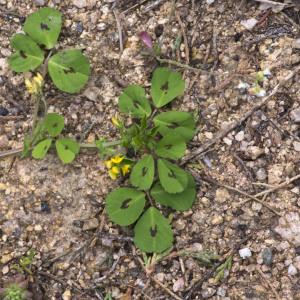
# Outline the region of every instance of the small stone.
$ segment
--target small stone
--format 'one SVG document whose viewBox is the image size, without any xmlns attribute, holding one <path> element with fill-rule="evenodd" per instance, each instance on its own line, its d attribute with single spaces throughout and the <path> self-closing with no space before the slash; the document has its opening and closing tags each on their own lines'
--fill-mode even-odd
<svg viewBox="0 0 300 300">
<path fill-rule="evenodd" d="M 230 145 L 228 146 L 232 145 L 232 140 L 226 137 L 224 139 L 223 137 L 223 142 L 228 145 Z"/>
<path fill-rule="evenodd" d="M 184 280 L 181 276 L 179 279 L 174 282 L 173 287 L 173 291 L 175 292 L 182 291 L 184 288 L 185 282 L 184 284 Z"/>
<path fill-rule="evenodd" d="M 74 5 L 79 8 L 85 8 L 87 5 L 87 1 L 85 0 L 73 0 L 73 5 Z"/>
<path fill-rule="evenodd" d="M 295 248 L 295 253 L 298 255 L 300 255 L 300 246 L 299 246 Z"/>
<path fill-rule="evenodd" d="M 2 269 L 2 271 L 3 275 L 7 274 L 9 271 L 9 267 L 8 266 L 4 266 Z"/>
<path fill-rule="evenodd" d="M 0 107 L 0 116 L 6 116 L 10 113 L 9 112 L 5 107 L 1 106 Z"/>
<path fill-rule="evenodd" d="M 45 1 L 43 0 L 34 0 L 34 3 L 38 6 L 44 6 L 45 5 Z"/>
<path fill-rule="evenodd" d="M 283 171 L 283 165 L 279 164 L 274 164 L 276 165 L 272 165 L 270 169 L 268 171 L 268 183 L 272 185 L 278 184 L 282 181 Z"/>
<path fill-rule="evenodd" d="M 244 140 L 244 131 L 242 131 L 238 132 L 235 136 L 235 140 L 240 141 Z"/>
<path fill-rule="evenodd" d="M 211 224 L 214 225 L 218 225 L 222 224 L 224 220 L 222 216 L 218 215 L 216 216 L 214 216 L 211 221 Z"/>
<path fill-rule="evenodd" d="M 215 199 L 218 203 L 223 203 L 230 199 L 230 195 L 227 189 L 221 188 L 220 188 L 216 190 L 216 194 Z"/>
<path fill-rule="evenodd" d="M 264 154 L 264 149 L 262 149 L 256 146 L 251 146 L 248 148 L 248 152 L 251 157 L 252 160 L 256 160 L 259 157 Z"/>
<path fill-rule="evenodd" d="M 43 230 L 42 226 L 39 224 L 37 225 L 35 225 L 34 228 L 35 231 L 39 232 Z"/>
<path fill-rule="evenodd" d="M 212 297 L 216 292 L 216 290 L 214 288 L 210 287 L 203 289 L 201 292 L 202 297 L 205 299 Z"/>
<path fill-rule="evenodd" d="M 244 248 L 239 250 L 239 254 L 242 259 L 245 259 L 252 256 L 251 250 L 248 248 Z"/>
<path fill-rule="evenodd" d="M 13 255 L 11 254 L 4 254 L 6 255 L 2 255 L 1 259 L 1 263 L 4 264 L 5 264 L 12 260 L 13 259 Z"/>
<path fill-rule="evenodd" d="M 260 211 L 262 208 L 262 204 L 261 203 L 253 202 L 252 205 L 252 209 L 255 211 Z"/>
<path fill-rule="evenodd" d="M 178 220 L 177 220 L 175 224 L 175 228 L 179 231 L 183 230 L 186 226 L 186 222 L 185 224 L 184 220 L 180 219 Z"/>
<path fill-rule="evenodd" d="M 86 89 L 83 93 L 83 95 L 89 99 L 90 100 L 95 102 L 96 100 L 97 102 L 98 97 L 100 94 L 100 89 L 96 87 L 90 87 Z"/>
<path fill-rule="evenodd" d="M 107 24 L 102 22 L 97 25 L 97 29 L 100 31 L 102 31 L 106 30 L 107 26 Z"/>
<path fill-rule="evenodd" d="M 291 111 L 290 115 L 292 120 L 296 123 L 300 123 L 300 107 L 298 108 L 297 108 Z"/>
<path fill-rule="evenodd" d="M 241 25 L 244 27 L 248 30 L 252 30 L 258 22 L 259 21 L 254 18 L 249 18 L 251 19 L 243 20 L 241 21 Z"/>
<path fill-rule="evenodd" d="M 71 300 L 72 299 L 72 295 L 70 290 L 66 290 L 63 294 L 62 296 L 63 300 Z"/>
<path fill-rule="evenodd" d="M 265 169 L 261 168 L 256 172 L 256 177 L 258 181 L 265 181 L 267 178 L 267 174 Z"/>
<path fill-rule="evenodd" d="M 293 276 L 297 274 L 298 272 L 296 268 L 293 264 L 290 264 L 288 268 L 288 275 Z"/>
<path fill-rule="evenodd" d="M 300 152 L 300 142 L 296 141 L 294 141 L 293 144 L 295 151 Z"/>
<path fill-rule="evenodd" d="M 227 296 L 226 295 L 226 289 L 222 287 L 219 287 L 217 291 L 217 295 L 223 297 Z"/>
<path fill-rule="evenodd" d="M 157 273 L 155 276 L 158 281 L 163 282 L 164 282 L 165 276 L 165 274 L 160 272 L 161 273 Z"/>
<path fill-rule="evenodd" d="M 9 140 L 8 139 L 6 135 L 2 135 L 1 137 L 0 135 L 0 149 L 2 148 L 6 148 L 8 145 Z"/>
<path fill-rule="evenodd" d="M 85 231 L 88 230 L 92 230 L 98 227 L 99 223 L 98 219 L 94 218 L 84 221 L 83 228 L 81 228 Z"/>
<path fill-rule="evenodd" d="M 265 248 L 262 253 L 263 262 L 264 264 L 269 266 L 270 265 L 272 264 L 273 260 L 273 256 L 272 249 L 268 248 Z"/>
<path fill-rule="evenodd" d="M 51 209 L 47 201 L 41 201 L 41 212 L 46 213 L 51 213 Z"/>
</svg>

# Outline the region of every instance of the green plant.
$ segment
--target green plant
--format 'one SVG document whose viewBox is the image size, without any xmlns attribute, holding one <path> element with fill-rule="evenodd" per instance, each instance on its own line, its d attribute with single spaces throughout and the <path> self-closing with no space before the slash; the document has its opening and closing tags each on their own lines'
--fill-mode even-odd
<svg viewBox="0 0 300 300">
<path fill-rule="evenodd" d="M 177 165 L 177 161 L 185 154 L 187 142 L 192 139 L 195 133 L 195 121 L 192 113 L 180 111 L 157 111 L 184 93 L 185 83 L 180 74 L 164 67 L 156 69 L 152 77 L 150 93 L 152 99 L 151 103 L 143 87 L 136 85 L 127 86 L 119 98 L 119 110 L 121 114 L 131 117 L 132 121 L 131 125 L 126 125 L 121 118 L 116 117 L 111 120 L 120 132 L 120 139 L 115 141 L 106 141 L 104 137 L 97 139 L 94 144 L 79 144 L 75 140 L 61 136 L 64 126 L 64 117 L 54 113 L 47 113 L 47 103 L 43 93 L 45 76 L 48 70 L 53 82 L 60 90 L 71 93 L 79 92 L 88 79 L 90 68 L 87 60 L 79 50 L 70 50 L 59 52 L 51 56 L 52 50 L 58 39 L 62 24 L 60 11 L 50 8 L 43 8 L 28 16 L 24 25 L 25 34 L 16 34 L 12 39 L 12 46 L 16 51 L 9 59 L 10 67 L 17 72 L 24 72 L 41 67 L 41 74 L 37 73 L 32 80 L 26 78 L 25 83 L 35 105 L 33 116 L 33 124 L 31 133 L 25 137 L 22 157 L 26 157 L 31 153 L 34 159 L 43 159 L 49 150 L 55 147 L 58 156 L 63 163 L 71 163 L 82 148 L 97 148 L 101 158 L 114 155 L 106 164 L 111 178 L 115 179 L 120 175 L 124 176 L 132 170 L 129 178 L 130 186 L 122 187 L 111 192 L 106 199 L 106 210 L 111 220 L 117 224 L 124 226 L 135 224 L 134 229 L 134 242 L 143 252 L 152 253 L 161 253 L 172 246 L 173 238 L 170 217 L 166 218 L 160 210 L 160 206 L 166 206 L 179 211 L 190 209 L 196 197 L 195 181 L 192 175 Z M 38 115 L 43 103 L 44 116 Z M 127 150 L 121 154 L 118 145 Z M 45 51 L 49 51 L 45 60 Z"/>
<path fill-rule="evenodd" d="M 224 263 L 219 266 L 216 270 L 215 282 L 217 283 L 223 279 L 225 275 L 225 271 L 231 272 L 230 271 L 232 267 L 233 255 L 230 255 L 225 261 Z"/>
<path fill-rule="evenodd" d="M 6 287 L 3 293 L 3 300 L 22 300 L 26 299 L 26 290 L 18 285 L 17 283 L 12 283 L 7 287 Z"/>
<path fill-rule="evenodd" d="M 131 148 L 137 159 L 134 164 L 129 179 L 131 186 L 127 187 L 122 187 L 111 192 L 106 199 L 106 210 L 111 220 L 122 226 L 127 226 L 135 223 L 134 232 L 134 243 L 144 252 L 151 252 L 160 253 L 171 247 L 173 240 L 173 235 L 169 219 L 164 217 L 158 208 L 158 204 L 182 211 L 189 209 L 192 205 L 196 196 L 195 182 L 193 176 L 180 167 L 174 162 L 184 155 L 186 148 L 186 144 L 195 134 L 195 122 L 191 113 L 177 111 L 169 111 L 157 113 L 157 109 L 166 105 L 184 92 L 184 82 L 179 73 L 171 71 L 166 68 L 157 68 L 154 73 L 151 83 L 151 93 L 153 104 L 156 109 L 153 112 L 143 87 L 132 85 L 126 88 L 119 98 L 119 111 L 132 117 L 136 121 L 130 126 L 126 128 L 121 119 L 115 122 L 121 133 L 121 140 L 124 147 Z"/>
<path fill-rule="evenodd" d="M 13 265 L 13 268 L 17 270 L 20 274 L 27 273 L 31 275 L 32 273 L 31 269 L 31 265 L 35 256 L 36 256 L 36 252 L 32 249 L 30 249 L 27 253 L 27 254 L 21 257 L 18 263 Z"/>
<path fill-rule="evenodd" d="M 11 69 L 16 72 L 23 72 L 34 71 L 45 62 L 45 57 L 47 57 L 46 61 L 50 77 L 57 88 L 68 93 L 76 93 L 84 86 L 88 79 L 90 72 L 90 67 L 87 58 L 82 54 L 80 50 L 75 49 L 62 51 L 51 56 L 52 50 L 55 46 L 58 40 L 62 24 L 62 16 L 60 12 L 52 8 L 42 8 L 28 16 L 23 27 L 24 34 L 19 32 L 13 36 L 11 42 L 11 46 L 15 51 L 8 60 Z"/>
</svg>

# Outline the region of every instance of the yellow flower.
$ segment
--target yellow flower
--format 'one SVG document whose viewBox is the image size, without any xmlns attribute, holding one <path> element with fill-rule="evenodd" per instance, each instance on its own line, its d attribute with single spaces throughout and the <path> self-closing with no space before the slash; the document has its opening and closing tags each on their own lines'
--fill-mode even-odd
<svg viewBox="0 0 300 300">
<path fill-rule="evenodd" d="M 113 167 L 109 170 L 109 174 L 112 179 L 115 180 L 119 174 L 120 172 L 119 168 L 115 166 Z"/>
<path fill-rule="evenodd" d="M 38 74 L 33 78 L 33 80 L 40 89 L 43 84 L 43 78 L 41 74 L 40 73 L 36 73 Z"/>
<path fill-rule="evenodd" d="M 27 89 L 30 94 L 34 93 L 33 92 L 33 85 L 29 79 L 25 79 L 25 84 Z"/>
<path fill-rule="evenodd" d="M 33 79 L 31 82 L 29 79 L 25 79 L 25 84 L 27 89 L 30 94 L 38 94 L 40 91 L 43 84 L 43 78 L 40 73 L 37 73 L 37 74 Z"/>
<path fill-rule="evenodd" d="M 108 170 L 110 171 L 108 172 L 110 177 L 112 178 L 110 179 L 116 180 L 117 179 L 117 175 L 112 172 L 112 170 Z"/>
<path fill-rule="evenodd" d="M 108 169 L 111 169 L 112 165 L 112 164 L 111 160 L 107 160 L 109 161 L 105 161 L 105 164 Z"/>
<path fill-rule="evenodd" d="M 111 122 L 112 120 L 113 125 L 117 127 L 120 127 L 120 122 L 116 117 L 112 117 Z"/>
<path fill-rule="evenodd" d="M 121 167 L 122 175 L 125 176 L 128 172 L 129 174 L 130 166 L 129 164 L 128 164 L 126 164 Z"/>
<path fill-rule="evenodd" d="M 111 162 L 115 164 L 119 164 L 123 161 L 124 157 L 125 156 L 116 156 L 111 158 Z"/>
</svg>

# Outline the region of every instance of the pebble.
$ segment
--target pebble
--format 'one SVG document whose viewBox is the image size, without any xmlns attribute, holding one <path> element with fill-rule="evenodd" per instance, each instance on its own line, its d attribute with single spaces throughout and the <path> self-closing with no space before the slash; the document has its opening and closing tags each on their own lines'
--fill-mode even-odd
<svg viewBox="0 0 300 300">
<path fill-rule="evenodd" d="M 85 8 L 87 5 L 87 1 L 85 0 L 73 0 L 73 5 L 74 5 L 79 8 Z"/>
<path fill-rule="evenodd" d="M 216 292 L 216 290 L 214 288 L 210 287 L 203 289 L 201 292 L 202 297 L 205 299 L 212 297 Z"/>
<path fill-rule="evenodd" d="M 291 111 L 290 115 L 292 120 L 296 123 L 300 123 L 300 107 L 298 108 L 297 108 Z"/>
<path fill-rule="evenodd" d="M 297 274 L 298 272 L 296 268 L 293 264 L 290 264 L 288 268 L 288 275 L 293 276 Z"/>
<path fill-rule="evenodd" d="M 5 107 L 1 106 L 0 107 L 0 116 L 6 116 L 10 113 L 9 112 Z"/>
<path fill-rule="evenodd" d="M 85 231 L 88 230 L 92 230 L 98 227 L 99 223 L 98 219 L 94 218 L 87 220 L 84 221 L 83 228 L 81 228 Z"/>
<path fill-rule="evenodd" d="M 214 216 L 211 221 L 211 224 L 214 225 L 218 225 L 222 224 L 224 220 L 222 216 L 218 215 L 216 216 Z"/>
<path fill-rule="evenodd" d="M 239 250 L 239 254 L 242 259 L 245 259 L 252 256 L 251 250 L 248 248 L 244 248 Z"/>
<path fill-rule="evenodd" d="M 249 18 L 251 19 L 243 20 L 241 21 L 241 25 L 244 27 L 248 30 L 252 30 L 258 22 L 259 21 L 254 18 Z"/>
<path fill-rule="evenodd" d="M 258 181 L 265 181 L 267 178 L 267 174 L 265 169 L 261 168 L 256 172 L 256 177 Z"/>
<path fill-rule="evenodd" d="M 2 255 L 1 259 L 1 263 L 4 264 L 5 264 L 12 260 L 13 259 L 13 255 L 11 254 L 5 254 L 7 255 Z"/>
<path fill-rule="evenodd" d="M 8 143 L 9 141 L 6 135 L 2 135 L 1 137 L 0 135 L 0 148 L 4 148 L 8 146 Z"/>
<path fill-rule="evenodd" d="M 240 141 L 244 140 L 244 131 L 242 131 L 238 132 L 235 136 L 235 140 Z"/>
<path fill-rule="evenodd" d="M 220 188 L 216 190 L 216 194 L 215 198 L 216 202 L 221 203 L 223 203 L 230 199 L 230 195 L 227 189 L 221 188 Z"/>
<path fill-rule="evenodd" d="M 262 253 L 262 257 L 263 261 L 264 264 L 269 266 L 270 265 L 272 264 L 273 260 L 273 256 L 272 249 L 268 248 L 265 248 Z"/>
<path fill-rule="evenodd" d="M 296 247 L 300 246 L 300 216 L 298 212 L 289 212 L 284 216 L 279 218 L 279 223 L 277 227 L 275 227 L 275 231 L 285 240 L 291 243 Z"/>
<path fill-rule="evenodd" d="M 161 272 L 159 274 L 158 272 L 155 276 L 158 281 L 163 282 L 164 282 L 165 276 L 165 274 Z"/>
<path fill-rule="evenodd" d="M 43 0 L 34 0 L 34 3 L 38 6 L 44 6 L 45 5 L 45 1 Z"/>
<path fill-rule="evenodd" d="M 67 290 L 63 293 L 62 298 L 64 300 L 71 300 L 72 299 L 72 295 L 70 290 Z"/>
<path fill-rule="evenodd" d="M 264 149 L 262 149 L 256 146 L 251 146 L 248 148 L 248 152 L 252 159 L 252 160 L 256 160 L 257 158 L 263 154 L 264 154 Z"/>
<path fill-rule="evenodd" d="M 2 269 L 2 271 L 3 275 L 7 274 L 9 271 L 9 267 L 8 266 L 4 266 Z"/>
<path fill-rule="evenodd" d="M 43 230 L 42 226 L 39 224 L 37 225 L 35 225 L 34 228 L 35 231 L 39 232 Z"/>
<path fill-rule="evenodd" d="M 300 152 L 300 142 L 296 141 L 294 141 L 293 144 L 295 151 Z"/>
<path fill-rule="evenodd" d="M 173 285 L 173 291 L 176 292 L 181 291 L 183 290 L 185 285 L 184 280 L 181 276 L 180 278 L 175 281 Z"/>
<path fill-rule="evenodd" d="M 252 205 L 252 209 L 255 211 L 260 211 L 262 208 L 262 204 L 261 203 L 253 202 Z"/>
</svg>

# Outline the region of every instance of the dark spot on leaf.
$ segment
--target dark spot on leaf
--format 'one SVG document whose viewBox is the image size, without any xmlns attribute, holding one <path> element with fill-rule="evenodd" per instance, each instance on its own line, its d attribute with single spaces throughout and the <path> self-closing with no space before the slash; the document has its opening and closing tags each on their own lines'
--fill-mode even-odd
<svg viewBox="0 0 300 300">
<path fill-rule="evenodd" d="M 170 125 L 169 123 L 167 127 L 173 129 L 177 128 L 178 126 L 179 128 L 179 124 L 175 122 L 171 122 Z"/>
<path fill-rule="evenodd" d="M 161 90 L 162 90 L 166 92 L 169 88 L 168 81 L 162 85 Z"/>
<path fill-rule="evenodd" d="M 142 171 L 142 175 L 143 177 L 147 174 L 148 168 L 147 167 L 143 167 Z"/>
<path fill-rule="evenodd" d="M 164 146 L 166 150 L 170 150 L 171 149 L 173 145 L 169 144 Z"/>
<path fill-rule="evenodd" d="M 157 234 L 157 225 L 155 225 L 153 229 L 151 226 L 150 231 L 150 233 L 152 237 L 155 237 Z"/>
<path fill-rule="evenodd" d="M 133 199 L 129 198 L 127 200 L 126 198 L 123 202 L 121 207 L 119 208 L 123 209 L 127 209 L 129 206 L 129 202 Z"/>
<path fill-rule="evenodd" d="M 47 24 L 43 23 L 41 23 L 40 26 L 42 30 L 50 30 L 50 29 Z"/>
<path fill-rule="evenodd" d="M 69 67 L 68 69 L 64 69 L 63 72 L 66 74 L 72 73 L 76 73 L 76 72 L 73 67 Z"/>
<path fill-rule="evenodd" d="M 24 51 L 21 50 L 20 52 L 20 56 L 25 59 L 27 58 L 27 57 Z"/>
<path fill-rule="evenodd" d="M 140 109 L 140 105 L 136 102 L 133 102 L 133 106 L 137 109 Z"/>
<path fill-rule="evenodd" d="M 64 150 L 69 150 L 69 147 L 66 145 L 64 145 Z"/>
<path fill-rule="evenodd" d="M 54 128 L 56 128 L 58 125 L 58 123 L 55 123 L 51 126 Z"/>
<path fill-rule="evenodd" d="M 46 151 L 48 147 L 46 144 L 44 147 L 44 151 Z"/>
<path fill-rule="evenodd" d="M 176 178 L 176 175 L 174 171 L 172 170 L 170 170 L 168 174 L 169 177 L 172 178 Z"/>
</svg>

